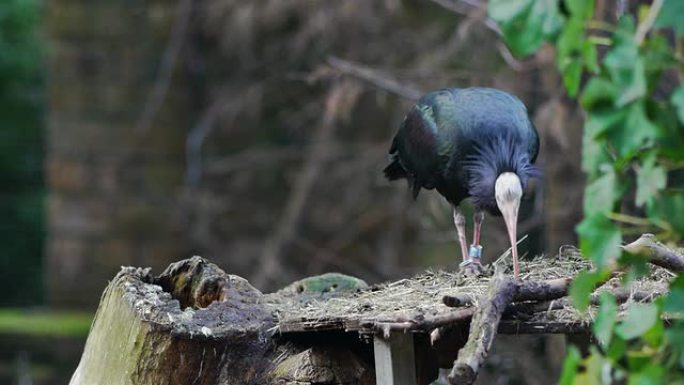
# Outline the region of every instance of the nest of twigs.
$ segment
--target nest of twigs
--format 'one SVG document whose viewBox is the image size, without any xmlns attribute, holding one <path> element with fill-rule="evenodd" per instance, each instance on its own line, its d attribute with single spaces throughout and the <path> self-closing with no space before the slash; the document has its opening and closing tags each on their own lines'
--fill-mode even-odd
<svg viewBox="0 0 684 385">
<path fill-rule="evenodd" d="M 293 296 L 281 298 L 271 303 L 280 323 L 307 323 L 314 330 L 319 322 L 323 324 L 338 321 L 340 325 L 367 325 L 377 323 L 419 322 L 444 316 L 454 311 L 454 307 L 445 305 L 443 300 L 446 295 L 472 299 L 464 307 L 478 306 L 478 301 L 486 295 L 493 273 L 513 274 L 508 252 L 487 268 L 489 276 L 469 277 L 460 272 L 438 271 L 427 271 L 410 278 L 377 285 L 351 292 L 330 293 L 325 295 Z M 559 278 L 574 277 L 581 272 L 592 268 L 592 264 L 573 247 L 562 247 L 555 257 L 541 256 L 520 262 L 521 281 L 545 281 Z M 666 292 L 668 285 L 674 274 L 662 268 L 650 267 L 651 273 L 632 282 L 627 290 L 639 294 L 635 296 L 627 294 L 627 299 L 620 304 L 623 309 L 631 301 L 647 301 Z M 537 311 L 525 320 L 536 322 L 592 322 L 595 306 L 591 306 L 588 312 L 578 312 L 567 298 L 560 298 L 556 304 L 551 300 L 547 311 Z M 617 275 L 598 288 L 595 293 L 605 290 L 618 290 L 621 286 L 621 277 Z"/>
</svg>

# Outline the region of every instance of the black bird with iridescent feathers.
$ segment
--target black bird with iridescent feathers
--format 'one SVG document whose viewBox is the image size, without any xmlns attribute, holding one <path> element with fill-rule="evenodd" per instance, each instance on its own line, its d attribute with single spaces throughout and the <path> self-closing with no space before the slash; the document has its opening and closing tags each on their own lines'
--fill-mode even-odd
<svg viewBox="0 0 684 385">
<path fill-rule="evenodd" d="M 515 278 L 519 275 L 517 246 L 517 217 L 521 198 L 530 178 L 540 175 L 534 164 L 539 150 L 539 137 L 523 103 L 516 97 L 500 90 L 485 88 L 473 88 L 461 89 L 452 88 L 431 92 L 425 95 L 410 109 L 393 140 L 390 150 L 391 163 L 384 170 L 385 175 L 390 181 L 406 177 L 415 199 L 421 189 L 435 189 L 454 206 L 454 219 L 463 256 L 462 268 L 469 272 L 481 271 L 480 257 L 482 248 L 479 244 L 480 230 L 485 211 L 497 216 L 503 215 L 511 242 Z M 458 208 L 460 202 L 469 197 L 475 206 L 473 244 L 467 249 L 465 231 L 465 218 Z"/>
</svg>

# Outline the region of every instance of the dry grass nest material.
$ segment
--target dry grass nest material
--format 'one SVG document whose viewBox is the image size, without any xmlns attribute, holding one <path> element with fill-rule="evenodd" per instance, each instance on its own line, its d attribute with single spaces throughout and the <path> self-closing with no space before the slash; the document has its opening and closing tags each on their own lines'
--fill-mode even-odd
<svg viewBox="0 0 684 385">
<path fill-rule="evenodd" d="M 487 291 L 491 277 L 468 277 L 459 272 L 437 271 L 427 271 L 413 277 L 377 285 L 359 291 L 342 293 L 325 296 L 295 296 L 280 298 L 276 301 L 269 301 L 280 323 L 305 323 L 312 325 L 318 322 L 327 322 L 339 320 L 346 324 L 354 323 L 417 322 L 452 312 L 453 308 L 448 307 L 441 302 L 445 295 L 467 295 L 474 299 L 474 306 Z M 562 247 L 556 257 L 541 256 L 527 261 L 520 261 L 521 280 L 539 281 L 573 276 L 592 267 L 591 263 L 582 257 L 575 247 Z M 631 290 L 651 293 L 658 295 L 666 292 L 669 282 L 675 275 L 664 269 L 654 267 L 649 275 L 632 283 Z M 584 314 L 569 306 L 566 307 L 534 314 L 532 318 L 526 320 L 533 322 L 590 322 L 594 316 L 592 309 Z M 511 273 L 510 255 L 505 254 L 488 268 L 490 273 L 497 272 Z M 615 277 L 599 288 L 596 292 L 620 287 L 620 277 Z"/>
</svg>

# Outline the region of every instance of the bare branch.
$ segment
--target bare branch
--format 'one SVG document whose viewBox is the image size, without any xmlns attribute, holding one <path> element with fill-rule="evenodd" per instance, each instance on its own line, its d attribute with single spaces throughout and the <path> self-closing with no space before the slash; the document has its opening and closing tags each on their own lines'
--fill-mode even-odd
<svg viewBox="0 0 684 385">
<path fill-rule="evenodd" d="M 643 234 L 642 236 L 630 244 L 623 246 L 623 249 L 627 252 L 634 255 L 641 255 L 647 257 L 649 262 L 669 270 L 672 272 L 677 273 L 684 271 L 684 256 L 669 248 L 661 243 L 656 241 L 653 234 Z"/>
<path fill-rule="evenodd" d="M 356 63 L 332 56 L 327 59 L 328 64 L 332 67 L 346 75 L 348 75 L 364 81 L 378 88 L 400 96 L 410 100 L 417 100 L 424 93 L 410 85 L 403 84 L 383 73 L 375 69 Z"/>
<path fill-rule="evenodd" d="M 642 43 L 648 32 L 653 26 L 664 2 L 664 0 L 654 0 L 645 19 L 638 25 L 636 33 L 634 38 L 638 46 Z"/>
<path fill-rule="evenodd" d="M 494 32 L 500 37 L 503 37 L 502 32 L 498 25 L 491 19 L 478 15 L 485 11 L 486 4 L 477 1 L 467 0 L 456 1 L 452 0 L 429 0 L 454 13 L 465 16 L 470 19 L 479 21 L 488 29 Z M 502 42 L 497 42 L 496 47 L 502 58 L 510 68 L 517 72 L 522 71 L 530 67 L 535 67 L 535 60 L 524 62 L 517 60 L 507 46 Z"/>
<path fill-rule="evenodd" d="M 214 102 L 204 113 L 197 123 L 189 132 L 186 139 L 186 163 L 185 182 L 188 187 L 198 187 L 202 176 L 202 147 L 205 140 L 211 131 L 219 114 L 221 102 Z"/>
<path fill-rule="evenodd" d="M 487 296 L 475 313 L 471 323 L 468 341 L 460 351 L 448 378 L 450 384 L 457 385 L 472 384 L 475 380 L 480 368 L 484 362 L 496 336 L 500 320 L 506 308 L 516 293 L 518 286 L 512 278 L 500 275 L 492 279 Z"/>
<path fill-rule="evenodd" d="M 156 80 L 152 89 L 148 96 L 142 112 L 136 124 L 136 129 L 140 135 L 144 135 L 149 130 L 156 115 L 165 100 L 179 54 L 185 40 L 186 32 L 188 28 L 191 14 L 191 8 L 193 0 L 180 0 L 177 6 L 176 15 L 176 21 L 170 35 L 168 43 L 162 56 Z"/>
</svg>

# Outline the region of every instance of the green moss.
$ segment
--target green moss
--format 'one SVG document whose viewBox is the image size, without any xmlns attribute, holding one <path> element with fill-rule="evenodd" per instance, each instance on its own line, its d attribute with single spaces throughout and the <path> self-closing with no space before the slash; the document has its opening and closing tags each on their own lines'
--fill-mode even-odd
<svg viewBox="0 0 684 385">
<path fill-rule="evenodd" d="M 52 312 L 34 311 L 19 309 L 8 308 L 4 309 L 0 309 L 0 334 L 21 334 L 37 336 L 87 336 L 94 314 L 86 313 L 71 312 L 67 313 L 61 312 Z"/>
<path fill-rule="evenodd" d="M 281 290 L 287 292 L 292 292 L 300 294 L 320 294 L 343 291 L 349 291 L 367 287 L 368 285 L 363 280 L 350 276 L 338 273 L 328 273 L 317 276 L 310 277 L 297 281 Z"/>
</svg>

